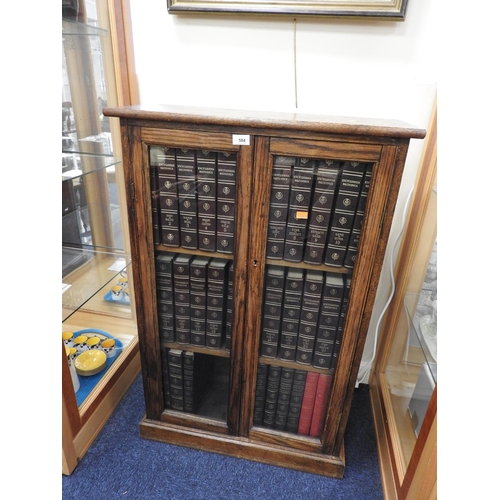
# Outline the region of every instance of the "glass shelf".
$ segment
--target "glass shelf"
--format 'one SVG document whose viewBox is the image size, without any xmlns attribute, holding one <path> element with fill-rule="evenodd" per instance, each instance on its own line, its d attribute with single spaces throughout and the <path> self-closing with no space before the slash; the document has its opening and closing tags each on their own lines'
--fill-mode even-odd
<svg viewBox="0 0 500 500">
<path fill-rule="evenodd" d="M 88 24 L 62 19 L 62 36 L 107 36 L 108 34 L 107 30 Z"/>
<path fill-rule="evenodd" d="M 94 249 L 86 249 L 62 247 L 63 256 L 77 260 L 82 265 L 63 278 L 62 287 L 62 322 L 67 321 L 74 313 L 82 308 L 96 312 L 105 312 L 109 310 L 110 305 L 105 301 L 104 297 L 114 282 L 127 273 L 127 269 L 131 261 L 129 256 L 122 253 L 101 251 Z M 113 303 L 111 311 L 130 315 L 130 304 L 119 303 Z M 98 294 L 102 300 L 92 301 Z"/>
<path fill-rule="evenodd" d="M 62 181 L 66 181 L 70 179 L 74 179 L 90 173 L 106 169 L 120 163 L 121 160 L 112 156 L 103 154 L 101 155 L 80 152 L 62 151 Z M 81 169 L 85 166 L 85 170 Z"/>
</svg>

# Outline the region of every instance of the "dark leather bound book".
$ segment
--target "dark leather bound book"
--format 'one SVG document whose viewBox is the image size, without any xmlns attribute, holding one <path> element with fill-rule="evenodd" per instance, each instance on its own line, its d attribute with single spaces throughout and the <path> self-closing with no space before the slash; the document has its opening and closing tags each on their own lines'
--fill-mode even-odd
<svg viewBox="0 0 500 500">
<path fill-rule="evenodd" d="M 198 205 L 198 243 L 199 249 L 214 252 L 216 251 L 216 191 L 217 187 L 216 180 L 216 153 L 212 151 L 202 150 L 196 151 L 197 179 Z"/>
<path fill-rule="evenodd" d="M 348 306 L 351 280 L 350 278 L 345 278 L 345 285 L 344 294 L 341 307 L 341 311 L 336 334 L 334 348 L 331 365 L 331 369 L 335 370 L 337 363 L 342 341 L 344 326 L 345 319 Z"/>
<path fill-rule="evenodd" d="M 322 264 L 327 241 L 328 230 L 331 216 L 338 176 L 340 169 L 340 163 L 332 160 L 320 160 L 314 185 L 314 190 L 308 228 L 304 262 L 311 264 Z"/>
<path fill-rule="evenodd" d="M 325 413 L 330 391 L 332 380 L 332 376 L 328 374 L 320 374 L 319 376 L 311 421 L 311 425 L 309 435 L 312 437 L 320 437 L 322 432 L 325 419 Z"/>
<path fill-rule="evenodd" d="M 281 326 L 281 331 L 278 357 L 283 360 L 288 361 L 295 361 L 302 299 L 304 276 L 304 271 L 301 269 L 288 268 L 285 284 L 285 288 L 283 304 L 283 312 Z"/>
<path fill-rule="evenodd" d="M 194 413 L 195 409 L 194 374 L 194 364 L 195 360 L 193 352 L 183 351 L 182 356 L 183 360 L 183 385 L 184 407 L 184 411 L 187 412 Z"/>
<path fill-rule="evenodd" d="M 223 253 L 234 253 L 235 218 L 236 186 L 236 171 L 237 153 L 217 152 L 217 206 L 216 210 L 217 222 L 217 251 Z"/>
<path fill-rule="evenodd" d="M 294 370 L 294 376 L 289 406 L 286 428 L 286 431 L 294 433 L 298 432 L 299 421 L 304 393 L 307 372 L 303 370 Z"/>
<path fill-rule="evenodd" d="M 335 207 L 329 231 L 328 243 L 324 263 L 331 266 L 342 267 L 349 242 L 350 235 L 363 182 L 363 178 L 366 164 L 357 162 L 343 162 L 338 191 L 336 196 Z"/>
<path fill-rule="evenodd" d="M 197 206 L 197 190 L 196 177 L 195 150 L 189 149 L 176 149 L 176 157 L 178 189 L 180 239 L 181 247 L 189 249 L 198 249 L 198 229 Z"/>
<path fill-rule="evenodd" d="M 156 282 L 157 302 L 159 323 L 160 337 L 163 342 L 175 342 L 174 307 L 173 278 L 173 262 L 177 254 L 166 252 L 159 252 L 156 258 L 155 267 Z"/>
<path fill-rule="evenodd" d="M 158 163 L 157 167 L 158 173 L 158 186 L 160 193 L 159 205 L 160 209 L 160 218 L 161 236 L 162 244 L 166 246 L 179 247 L 180 241 L 178 203 L 177 178 L 176 156 L 174 148 L 160 148 L 163 152 L 156 155 Z"/>
<path fill-rule="evenodd" d="M 212 258 L 208 266 L 207 289 L 207 321 L 206 344 L 207 348 L 220 349 L 224 343 L 225 332 L 226 304 L 227 300 L 227 270 L 229 266 L 229 261 L 225 259 Z"/>
<path fill-rule="evenodd" d="M 285 277 L 283 267 L 270 265 L 266 269 L 265 281 L 264 288 L 265 292 L 264 303 L 264 312 L 262 320 L 261 337 L 261 354 L 266 357 L 273 358 L 277 358 L 279 341 Z"/>
<path fill-rule="evenodd" d="M 268 375 L 264 408 L 263 426 L 272 428 L 274 425 L 278 401 L 278 397 L 281 375 L 281 366 L 270 365 Z"/>
<path fill-rule="evenodd" d="M 307 270 L 304 285 L 304 292 L 302 301 L 298 340 L 297 345 L 296 362 L 302 364 L 311 365 L 313 356 L 316 335 L 319 317 L 324 276 L 321 271 Z"/>
<path fill-rule="evenodd" d="M 167 354 L 170 389 L 170 403 L 173 410 L 184 411 L 184 392 L 183 379 L 182 356 L 182 350 L 173 349 L 169 349 Z"/>
<path fill-rule="evenodd" d="M 151 193 L 151 201 L 152 219 L 153 237 L 153 241 L 155 245 L 161 244 L 161 235 L 160 212 L 160 195 L 159 190 L 156 191 Z"/>
<path fill-rule="evenodd" d="M 255 397 L 254 410 L 254 414 L 253 425 L 262 425 L 264 416 L 264 408 L 266 392 L 269 365 L 261 363 L 259 363 L 257 370 L 257 376 Z"/>
<path fill-rule="evenodd" d="M 314 404 L 319 377 L 319 373 L 308 372 L 307 375 L 305 385 L 304 392 L 297 433 L 300 435 L 309 435 L 311 425 L 312 415 L 314 407 Z"/>
<path fill-rule="evenodd" d="M 225 338 L 224 347 L 227 351 L 231 349 L 231 340 L 233 324 L 233 311 L 234 297 L 233 299 L 234 291 L 234 264 L 231 260 L 228 268 L 227 287 L 227 296 L 226 315 Z"/>
<path fill-rule="evenodd" d="M 205 257 L 198 256 L 193 259 L 190 264 L 190 327 L 191 331 L 190 342 L 192 345 L 205 346 L 206 342 L 207 290 L 208 266 L 210 259 Z"/>
<path fill-rule="evenodd" d="M 284 260 L 295 262 L 301 262 L 303 259 L 307 233 L 307 229 L 315 171 L 315 160 L 304 158 L 299 158 L 293 169 L 287 224 L 285 239 Z"/>
<path fill-rule="evenodd" d="M 190 344 L 190 288 L 189 283 L 190 267 L 190 263 L 193 257 L 188 255 L 178 254 L 174 260 L 173 265 L 174 301 L 175 327 L 175 342 L 182 344 Z"/>
<path fill-rule="evenodd" d="M 268 230 L 266 254 L 269 259 L 275 259 L 282 260 L 283 256 L 285 240 L 291 180 L 292 168 L 296 161 L 295 157 L 275 156 L 272 173 L 272 180 Z"/>
<path fill-rule="evenodd" d="M 164 406 L 166 408 L 170 408 L 171 405 L 170 400 L 170 387 L 168 365 L 168 349 L 164 347 L 160 347 L 161 356 L 162 378 L 162 387 Z"/>
<path fill-rule="evenodd" d="M 159 146 L 149 146 L 149 162 L 150 184 L 150 191 L 154 192 L 159 190 L 158 171 L 158 167 L 160 163 L 164 160 L 164 148 Z"/>
<path fill-rule="evenodd" d="M 373 165 L 368 163 L 364 176 L 363 183 L 357 208 L 346 254 L 344 262 L 344 266 L 347 268 L 353 268 L 356 259 L 361 233 L 362 226 L 364 219 L 366 206 L 371 179 Z"/>
<path fill-rule="evenodd" d="M 339 319 L 344 289 L 344 280 L 343 275 L 338 275 L 330 273 L 326 273 L 325 283 L 323 290 L 319 321 L 314 350 L 312 365 L 318 368 L 329 369 L 331 364 L 337 327 Z"/>
<path fill-rule="evenodd" d="M 290 401 L 294 374 L 294 369 L 290 368 L 282 367 L 281 373 L 280 384 L 278 394 L 278 400 L 276 412 L 274 428 L 278 430 L 286 430 L 287 419 L 288 415 Z"/>
</svg>

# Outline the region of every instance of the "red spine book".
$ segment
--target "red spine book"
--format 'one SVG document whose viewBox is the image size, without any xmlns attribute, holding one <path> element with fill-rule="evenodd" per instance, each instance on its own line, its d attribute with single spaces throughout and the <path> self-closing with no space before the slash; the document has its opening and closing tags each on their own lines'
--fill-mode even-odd
<svg viewBox="0 0 500 500">
<path fill-rule="evenodd" d="M 316 393 L 319 377 L 318 373 L 309 372 L 307 375 L 299 421 L 298 432 L 299 435 L 309 435 Z"/>
<path fill-rule="evenodd" d="M 325 413 L 332 380 L 332 375 L 320 374 L 317 386 L 316 394 L 309 435 L 312 437 L 320 437 L 325 419 Z"/>
</svg>

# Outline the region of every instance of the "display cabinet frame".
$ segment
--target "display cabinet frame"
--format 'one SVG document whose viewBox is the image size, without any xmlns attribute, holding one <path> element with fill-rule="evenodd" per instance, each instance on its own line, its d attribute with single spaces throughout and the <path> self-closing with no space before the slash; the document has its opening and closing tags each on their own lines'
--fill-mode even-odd
<svg viewBox="0 0 500 500">
<path fill-rule="evenodd" d="M 392 352 L 404 352 L 409 319 L 412 315 L 405 312 L 405 300 L 412 294 L 419 294 L 437 235 L 436 199 L 437 173 L 437 107 L 435 102 L 432 112 L 428 132 L 413 194 L 413 199 L 406 224 L 394 272 L 395 292 L 381 327 L 381 335 L 370 380 L 372 405 L 376 430 L 382 479 L 386 499 L 410 500 L 437 499 L 437 380 L 417 437 L 413 436 L 413 428 L 405 432 L 401 418 L 396 417 L 399 413 L 391 399 L 385 373 Z M 411 445 L 403 444 L 404 435 L 408 435 Z M 420 364 L 425 363 L 425 355 L 420 355 Z M 404 450 L 411 446 L 411 453 Z"/>
</svg>

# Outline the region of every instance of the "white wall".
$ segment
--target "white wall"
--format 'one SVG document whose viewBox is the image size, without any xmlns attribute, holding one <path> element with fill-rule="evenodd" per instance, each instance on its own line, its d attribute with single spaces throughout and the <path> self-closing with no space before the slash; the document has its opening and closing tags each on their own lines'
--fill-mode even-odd
<svg viewBox="0 0 500 500">
<path fill-rule="evenodd" d="M 160 103 L 209 106 L 270 111 L 289 111 L 363 117 L 400 119 L 418 127 L 427 128 L 437 85 L 437 3 L 432 0 L 409 0 L 405 22 L 317 19 L 292 19 L 275 19 L 239 16 L 168 15 L 165 0 L 130 0 L 136 67 L 141 104 Z M 412 141 L 389 244 L 390 250 L 400 228 L 403 208 L 418 167 L 423 141 Z M 387 256 L 363 359 L 368 361 L 372 354 L 376 322 L 390 292 L 390 276 Z M 295 64 L 298 83 L 295 87 Z"/>
</svg>

